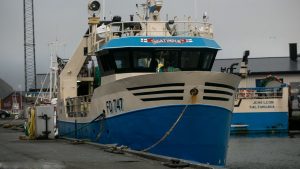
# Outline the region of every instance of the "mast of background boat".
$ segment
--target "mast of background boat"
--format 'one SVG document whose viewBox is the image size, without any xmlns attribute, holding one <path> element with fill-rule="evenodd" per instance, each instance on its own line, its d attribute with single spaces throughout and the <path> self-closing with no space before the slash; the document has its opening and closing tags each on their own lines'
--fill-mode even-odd
<svg viewBox="0 0 300 169">
<path fill-rule="evenodd" d="M 49 43 L 50 51 L 50 79 L 49 94 L 49 101 L 51 101 L 52 97 L 53 83 L 52 85 L 53 73 L 53 43 Z"/>
<path fill-rule="evenodd" d="M 49 44 L 50 52 L 50 78 L 49 95 L 49 100 L 50 102 L 53 96 L 53 92 L 56 90 L 56 84 L 55 86 L 56 78 L 57 63 L 56 48 L 57 41 L 54 42 L 50 42 Z M 53 79 L 54 80 L 54 84 L 53 81 Z M 54 76 L 54 79 L 53 78 Z"/>
<path fill-rule="evenodd" d="M 61 43 L 57 40 L 53 42 L 49 42 L 50 54 L 50 80 L 49 93 L 50 91 L 49 98 L 50 102 L 52 99 L 57 97 L 57 87 L 58 65 L 57 59 L 58 55 L 58 47 L 64 45 L 65 45 L 65 43 Z"/>
</svg>

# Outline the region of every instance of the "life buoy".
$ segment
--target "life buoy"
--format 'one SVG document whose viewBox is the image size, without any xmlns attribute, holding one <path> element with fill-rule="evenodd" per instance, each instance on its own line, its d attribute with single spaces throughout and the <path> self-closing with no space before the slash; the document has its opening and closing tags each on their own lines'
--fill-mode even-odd
<svg viewBox="0 0 300 169">
<path fill-rule="evenodd" d="M 240 90 L 239 93 L 241 97 L 247 98 L 251 96 L 251 92 L 253 91 L 249 90 Z"/>
</svg>

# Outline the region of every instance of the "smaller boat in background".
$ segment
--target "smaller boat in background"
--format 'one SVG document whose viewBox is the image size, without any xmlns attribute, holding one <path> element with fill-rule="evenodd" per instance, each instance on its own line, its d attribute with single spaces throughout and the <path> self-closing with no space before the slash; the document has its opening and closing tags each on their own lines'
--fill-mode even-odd
<svg viewBox="0 0 300 169">
<path fill-rule="evenodd" d="M 236 94 L 233 114 L 231 128 L 231 133 L 246 133 L 269 132 L 273 133 L 276 132 L 288 132 L 289 108 L 288 109 L 289 91 L 289 87 L 281 82 L 279 79 L 273 76 L 268 76 L 261 82 L 264 87 L 250 88 L 239 88 Z"/>
</svg>

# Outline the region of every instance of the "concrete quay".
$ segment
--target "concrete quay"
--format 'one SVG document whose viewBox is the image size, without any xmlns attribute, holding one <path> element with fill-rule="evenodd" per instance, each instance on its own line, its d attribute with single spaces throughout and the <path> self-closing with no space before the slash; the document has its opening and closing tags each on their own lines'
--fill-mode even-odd
<svg viewBox="0 0 300 169">
<path fill-rule="evenodd" d="M 49 169 L 88 169 L 100 168 L 111 169 L 130 169 L 134 168 L 147 169 L 151 169 L 155 168 L 159 169 L 163 169 L 167 168 L 157 161 L 154 161 L 127 154 L 114 154 L 106 152 L 95 146 L 84 144 L 79 144 L 75 145 L 63 140 L 19 140 L 19 136 L 23 133 L 13 130 L 0 128 L 0 168 L 3 169 Z"/>
<path fill-rule="evenodd" d="M 167 169 L 168 163 L 171 159 L 166 159 L 160 156 L 150 155 L 147 153 L 143 153 L 139 154 L 137 151 L 127 150 L 122 153 L 113 153 L 106 151 L 106 146 L 93 143 L 82 144 L 78 141 L 76 145 L 72 140 L 59 139 L 53 140 L 19 140 L 20 136 L 24 135 L 20 127 L 24 120 L 10 120 L 0 120 L 0 169 L 92 169 L 96 168 L 113 169 Z M 190 168 L 213 169 L 213 167 L 203 165 L 197 165 L 191 164 L 187 166 L 182 166 L 179 168 L 192 169 Z M 10 124 L 10 128 L 3 128 L 5 124 Z M 168 165 L 173 168 L 175 167 L 171 165 Z"/>
</svg>

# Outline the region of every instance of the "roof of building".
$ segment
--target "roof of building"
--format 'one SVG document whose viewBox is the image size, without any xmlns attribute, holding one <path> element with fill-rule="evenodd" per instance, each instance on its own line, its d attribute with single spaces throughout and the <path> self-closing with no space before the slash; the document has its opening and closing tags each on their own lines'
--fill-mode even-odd
<svg viewBox="0 0 300 169">
<path fill-rule="evenodd" d="M 2 99 L 6 97 L 13 92 L 13 89 L 10 85 L 0 78 L 0 99 Z"/>
<path fill-rule="evenodd" d="M 297 62 L 293 61 L 288 57 L 264 57 L 262 58 L 248 58 L 248 70 L 250 70 L 250 74 L 256 74 L 277 73 L 284 73 L 291 74 L 300 73 L 300 59 L 299 57 Z M 234 59 L 216 59 L 212 69 L 214 71 L 221 71 L 221 68 L 224 67 L 228 68 L 233 64 L 238 62 L 238 66 L 236 66 L 236 71 L 239 71 L 240 63 L 242 60 L 242 58 L 238 58 Z"/>
</svg>

